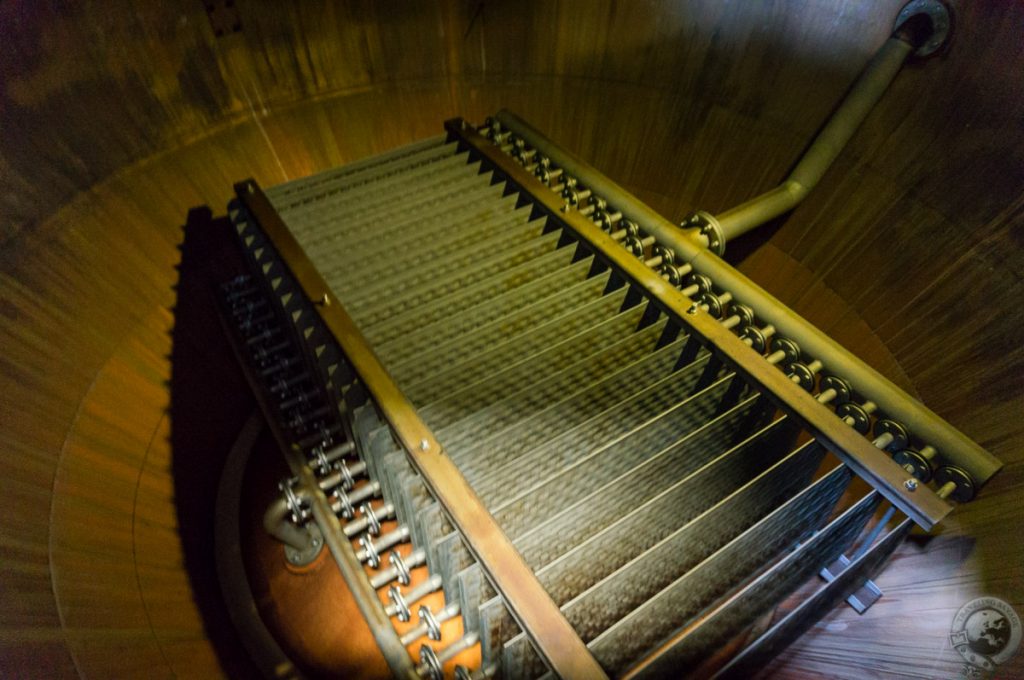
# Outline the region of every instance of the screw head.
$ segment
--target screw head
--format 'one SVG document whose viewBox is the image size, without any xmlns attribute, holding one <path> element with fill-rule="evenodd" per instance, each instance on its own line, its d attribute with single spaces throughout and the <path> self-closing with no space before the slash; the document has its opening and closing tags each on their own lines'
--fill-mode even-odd
<svg viewBox="0 0 1024 680">
<path fill-rule="evenodd" d="M 420 450 L 422 451 L 426 451 L 430 449 L 428 440 L 424 439 L 420 441 Z"/>
<path fill-rule="evenodd" d="M 908 479 L 904 482 L 904 486 L 908 492 L 913 492 L 917 489 L 919 485 L 916 479 L 910 478 L 912 479 Z"/>
</svg>

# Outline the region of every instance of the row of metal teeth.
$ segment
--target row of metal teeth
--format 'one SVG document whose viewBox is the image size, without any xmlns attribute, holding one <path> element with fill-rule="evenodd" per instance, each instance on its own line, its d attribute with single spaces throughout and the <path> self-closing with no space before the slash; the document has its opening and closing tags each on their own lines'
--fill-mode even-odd
<svg viewBox="0 0 1024 680">
<path fill-rule="evenodd" d="M 561 195 L 564 212 L 575 211 L 591 220 L 625 249 L 660 274 L 661 278 L 693 301 L 690 314 L 702 310 L 714 317 L 772 364 L 777 366 L 806 391 L 815 395 L 820 403 L 833 406 L 838 417 L 862 434 L 872 433 L 874 446 L 888 452 L 909 475 L 903 484 L 909 492 L 934 480 L 940 496 L 966 501 L 974 497 L 975 486 L 969 474 L 957 467 L 938 464 L 938 450 L 922 438 L 920 433 L 910 433 L 904 424 L 878 413 L 878 406 L 869 399 L 857 400 L 849 381 L 840 376 L 823 373 L 825 366 L 820 358 L 808 357 L 792 339 L 780 337 L 771 324 L 756 325 L 757 311 L 733 299 L 732 292 L 717 289 L 709 277 L 694 270 L 691 264 L 680 261 L 673 250 L 659 243 L 601 197 L 596 195 L 511 131 L 504 129 L 499 121 L 490 118 L 477 131 L 515 160 L 550 190 Z M 719 245 L 708 221 L 698 211 L 684 220 L 680 227 L 697 229 L 709 239 L 709 247 L 716 249 Z"/>
<path fill-rule="evenodd" d="M 264 384 L 283 425 L 297 445 L 304 450 L 311 459 L 317 459 L 344 437 L 340 422 L 338 406 L 329 396 L 320 381 L 307 364 L 293 334 L 276 313 L 263 287 L 251 277 L 242 275 L 236 278 L 224 286 L 224 299 L 249 355 L 249 360 Z"/>
<path fill-rule="evenodd" d="M 385 605 L 385 613 L 403 623 L 413 620 L 413 607 L 429 595 L 441 590 L 443 585 L 441 575 L 432 575 L 412 586 L 412 570 L 426 565 L 426 551 L 418 547 L 403 555 L 398 546 L 411 543 L 410 527 L 401 524 L 383 534 L 381 522 L 395 519 L 395 505 L 383 499 L 375 506 L 369 500 L 381 497 L 381 485 L 368 477 L 365 463 L 359 462 L 347 468 L 348 473 L 335 470 L 320 478 L 321 485 L 328 494 L 346 537 L 358 542 L 357 559 L 372 570 L 367 574 L 372 587 L 377 590 L 385 588 L 389 604 Z M 419 624 L 400 635 L 400 642 L 407 647 L 424 638 L 435 641 L 442 641 L 442 624 L 461 615 L 459 604 L 452 602 L 435 611 L 422 603 L 415 609 Z M 446 662 L 480 642 L 478 633 L 470 632 L 439 650 L 427 644 L 420 645 L 417 672 L 421 677 L 439 680 L 444 677 L 443 668 Z M 496 668 L 472 670 L 464 666 L 456 666 L 456 673 L 459 678 L 478 680 L 493 677 Z M 362 484 L 350 482 L 355 475 L 366 476 Z"/>
<path fill-rule="evenodd" d="M 369 477 L 367 464 L 358 458 L 354 444 L 344 438 L 336 411 L 327 402 L 326 392 L 316 384 L 292 337 L 281 325 L 261 287 L 245 275 L 226 284 L 223 295 L 251 360 L 270 394 L 286 428 L 292 434 L 341 523 L 344 536 L 358 543 L 357 559 L 376 572 L 368 577 L 374 589 L 388 588 L 386 613 L 402 622 L 410 622 L 415 604 L 442 587 L 440 576 L 433 575 L 410 589 L 411 571 L 427 563 L 424 549 L 416 549 L 404 556 L 397 547 L 411 541 L 409 527 L 401 525 L 382 535 L 383 523 L 395 519 L 395 505 L 381 498 L 381 484 Z M 480 640 L 474 631 L 438 651 L 425 643 L 419 650 L 417 671 L 422 678 L 441 680 L 445 663 Z M 435 612 L 425 605 L 417 607 L 418 625 L 400 636 L 406 647 L 425 637 L 436 642 L 442 640 L 441 624 L 459 615 L 459 605 L 453 602 Z M 311 499 L 296 491 L 298 480 L 290 477 L 279 484 L 290 522 L 299 530 L 308 530 L 312 514 Z M 476 680 L 493 677 L 495 668 L 473 670 L 460 665 L 456 669 L 457 678 Z M 311 531 L 313 551 L 321 549 L 323 539 Z"/>
</svg>

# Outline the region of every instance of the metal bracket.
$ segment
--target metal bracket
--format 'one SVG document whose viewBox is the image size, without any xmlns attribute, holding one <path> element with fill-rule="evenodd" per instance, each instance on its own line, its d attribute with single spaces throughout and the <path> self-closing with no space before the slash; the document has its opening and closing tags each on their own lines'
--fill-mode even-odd
<svg viewBox="0 0 1024 680">
<path fill-rule="evenodd" d="M 309 522 L 302 528 L 312 536 L 308 548 L 301 550 L 287 544 L 284 545 L 284 550 L 287 562 L 292 565 L 298 567 L 306 566 L 312 563 L 321 552 L 323 545 L 323 536 L 321 531 L 315 522 Z"/>
<path fill-rule="evenodd" d="M 707 240 L 707 248 L 719 256 L 725 255 L 726 237 L 718 220 L 712 215 L 705 211 L 696 211 L 688 216 L 679 226 L 683 229 L 697 229 L 701 235 Z"/>
<path fill-rule="evenodd" d="M 884 594 L 872 580 L 868 579 L 863 585 L 847 597 L 846 601 L 858 614 L 862 614 L 874 604 Z M 826 582 L 831 583 L 851 564 L 851 560 L 842 554 L 827 567 L 821 570 L 819 574 Z"/>
</svg>

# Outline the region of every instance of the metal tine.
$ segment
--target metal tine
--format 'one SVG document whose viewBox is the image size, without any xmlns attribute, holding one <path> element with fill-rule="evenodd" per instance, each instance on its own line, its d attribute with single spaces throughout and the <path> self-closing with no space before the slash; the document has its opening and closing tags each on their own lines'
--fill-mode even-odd
<svg viewBox="0 0 1024 680">
<path fill-rule="evenodd" d="M 335 205 L 319 205 L 300 214 L 288 213 L 283 215 L 284 221 L 298 232 L 297 237 L 317 247 L 331 247 L 352 240 L 364 243 L 368 233 L 375 227 L 408 220 L 415 214 L 427 211 L 436 212 L 440 204 L 462 205 L 467 194 L 487 197 L 491 182 L 491 173 L 478 174 L 479 167 L 455 165 L 442 174 L 427 176 L 419 182 L 429 182 L 430 186 L 407 188 L 367 187 L 374 190 L 364 197 L 361 203 L 355 203 L 357 197 L 349 197 L 350 202 L 341 202 L 346 196 L 340 196 Z"/>
<path fill-rule="evenodd" d="M 439 342 L 499 318 L 504 318 L 521 309 L 551 296 L 584 280 L 587 274 L 590 262 L 589 258 L 545 275 L 537 280 L 489 299 L 465 300 L 466 306 L 449 306 L 450 316 L 419 327 L 414 332 L 377 345 L 377 355 L 389 361 L 401 354 L 420 350 L 431 345 L 435 340 Z"/>
<path fill-rule="evenodd" d="M 509 492 L 499 486 L 491 499 L 481 494 L 491 513 L 508 534 L 515 537 L 526 527 L 539 522 L 565 505 L 570 504 L 656 454 L 675 440 L 674 433 L 697 433 L 714 412 L 727 386 L 727 381 L 721 381 L 706 390 L 679 403 L 669 411 L 670 418 L 655 417 L 636 428 L 621 424 L 615 417 L 604 419 L 607 426 L 620 428 L 609 432 L 610 442 L 594 446 L 592 438 L 573 456 L 567 458 L 564 464 L 555 464 L 549 474 L 542 469 L 520 477 L 528 482 L 528 487 L 505 474 L 504 479 L 513 488 Z M 582 428 L 581 434 L 589 436 L 606 428 Z M 657 412 L 666 407 L 660 404 L 653 411 Z M 623 417 L 627 424 L 631 417 L 627 415 Z M 633 445 L 619 443 L 633 440 Z"/>
<path fill-rule="evenodd" d="M 627 471 L 515 538 L 529 564 L 535 564 L 552 586 L 549 592 L 560 605 L 610 573 L 636 552 L 645 549 L 733 489 L 730 485 L 745 484 L 745 477 L 755 475 L 788 449 L 779 443 L 791 438 L 784 423 L 777 422 L 760 429 L 762 405 L 752 398 L 694 431 L 681 437 L 636 467 Z M 583 574 L 565 574 L 568 567 L 590 563 L 578 559 L 591 553 L 603 556 Z M 623 486 L 637 489 L 636 493 L 622 494 Z M 550 538 L 557 526 L 562 526 L 562 533 Z M 732 468 L 738 465 L 750 465 L 738 471 Z M 738 432 L 755 432 L 746 437 Z"/>
<path fill-rule="evenodd" d="M 820 445 L 812 440 L 784 455 L 776 462 L 728 494 L 710 504 L 697 516 L 665 533 L 660 540 L 641 550 L 634 549 L 625 563 L 606 565 L 605 553 L 588 543 L 547 566 L 538 576 L 545 582 L 556 577 L 561 566 L 578 559 L 589 549 L 592 555 L 601 555 L 600 559 L 584 559 L 576 569 L 585 577 L 572 585 L 570 600 L 559 600 L 567 617 L 584 641 L 589 641 L 684 574 L 702 560 L 806 487 L 825 451 Z M 579 568 L 584 565 L 594 568 L 596 573 L 585 573 Z M 692 475 L 691 481 L 702 480 L 704 475 Z"/>
<path fill-rule="evenodd" d="M 483 257 L 472 267 L 453 276 L 446 276 L 412 290 L 392 291 L 389 298 L 364 297 L 360 304 L 346 300 L 346 308 L 356 319 L 361 326 L 371 324 L 442 295 L 489 278 L 498 277 L 518 265 L 540 257 L 556 250 L 558 246 L 558 234 L 549 234 L 523 244 L 509 251 Z M 332 288 L 338 283 L 339 276 L 327 281 Z"/>
<path fill-rule="evenodd" d="M 495 190 L 490 181 L 491 173 L 459 175 L 424 192 L 415 192 L 401 199 L 359 210 L 355 207 L 338 206 L 320 213 L 298 216 L 285 216 L 286 223 L 301 225 L 302 231 L 297 238 L 306 245 L 307 250 L 315 249 L 319 252 L 325 249 L 337 250 L 350 244 L 364 250 L 378 239 L 414 236 L 414 230 L 407 228 L 403 230 L 396 225 L 415 223 L 418 217 L 434 219 L 440 217 L 443 207 L 464 206 L 468 203 L 485 200 L 493 204 L 501 189 Z"/>
<path fill-rule="evenodd" d="M 376 223 L 343 238 L 331 239 L 313 245 L 306 236 L 298 238 L 308 252 L 318 253 L 327 248 L 332 248 L 339 262 L 346 262 L 352 265 L 359 265 L 365 261 L 387 256 L 400 247 L 415 253 L 416 244 L 422 242 L 433 242 L 441 235 L 453 230 L 457 237 L 467 226 L 478 223 L 481 215 L 480 204 L 484 202 L 491 206 L 484 212 L 490 215 L 499 212 L 511 213 L 510 206 L 515 202 L 501 197 L 502 185 L 482 185 L 471 189 L 459 197 L 459 205 L 453 206 L 449 200 L 433 200 L 417 207 L 416 211 L 397 219 Z"/>
<path fill-rule="evenodd" d="M 871 493 L 772 565 L 779 552 L 789 547 L 804 534 L 820 526 L 830 513 L 846 485 L 834 485 L 824 494 L 821 482 L 834 479 L 831 473 L 713 554 L 596 638 L 588 646 L 611 673 L 620 674 L 650 649 L 672 636 L 659 650 L 658 657 L 649 659 L 633 670 L 663 678 L 666 663 L 681 669 L 682 657 L 693 659 L 692 654 L 712 639 L 718 641 L 725 628 L 732 629 L 738 612 L 756 618 L 766 606 L 773 605 L 800 582 L 813 575 L 851 542 L 871 516 L 881 496 Z M 719 601 L 710 611 L 701 611 Z"/>
<path fill-rule="evenodd" d="M 306 177 L 276 185 L 264 191 L 278 210 L 283 209 L 277 203 L 286 204 L 289 198 L 302 198 L 306 192 L 312 192 L 319 188 L 327 188 L 331 185 L 387 173 L 394 169 L 416 164 L 432 156 L 455 155 L 458 146 L 457 142 L 446 142 L 446 135 L 440 135 L 391 150 L 382 154 L 370 157 Z"/>
<path fill-rule="evenodd" d="M 663 437 L 672 442 L 680 432 L 690 431 L 693 425 L 702 425 L 716 405 L 705 403 L 715 398 L 714 393 L 723 391 L 710 389 L 698 395 L 689 395 L 690 387 L 699 375 L 698 367 L 689 367 L 673 374 L 668 372 L 646 377 L 647 381 L 633 380 L 637 387 L 628 387 L 618 392 L 618 400 L 570 428 L 563 425 L 553 430 L 553 435 L 546 441 L 503 461 L 496 461 L 490 456 L 475 456 L 464 474 L 493 513 L 503 513 L 517 499 L 522 499 L 532 490 L 569 471 L 575 474 L 584 462 L 591 464 L 603 456 L 605 451 L 613 449 L 625 456 L 634 455 L 626 442 L 639 433 L 649 434 L 648 425 L 664 425 L 675 418 L 684 422 L 674 422 L 656 433 L 654 438 Z M 562 504 L 568 500 L 562 490 L 549 502 Z M 517 523 L 529 524 L 530 520 L 524 516 L 508 518 Z M 578 482 L 593 481 L 596 476 L 590 476 Z M 594 475 L 606 474 L 608 470 L 594 471 Z"/>
<path fill-rule="evenodd" d="M 605 624 L 610 621 L 614 627 L 625 614 L 635 610 L 638 595 L 647 600 L 646 594 L 657 588 L 656 580 L 648 581 L 645 575 L 650 565 L 648 559 L 656 554 L 652 552 L 637 557 L 600 583 L 562 606 L 563 613 L 592 650 L 599 645 L 601 637 L 610 635 L 610 629 Z M 709 543 L 703 532 L 720 518 L 727 521 L 726 530 L 732 533 L 743 528 L 743 521 L 757 521 L 758 511 L 749 509 L 749 504 L 757 504 L 763 500 L 760 494 L 763 486 L 772 484 L 771 472 L 781 466 L 792 464 L 795 456 L 805 456 L 818 447 L 813 441 L 801 447 L 781 462 L 719 503 L 663 541 L 661 545 L 687 540 L 699 553 L 685 556 L 678 570 L 685 571 L 692 562 L 703 560 L 708 552 L 717 550 L 720 544 L 729 541 L 729 537 L 717 536 Z M 842 495 L 852 476 L 848 468 L 840 465 L 771 512 L 797 520 L 809 502 L 823 507 L 819 514 L 825 516 Z M 506 644 L 506 650 L 527 649 L 532 647 L 525 635 L 520 634 Z M 635 645 L 638 655 L 647 649 L 641 645 Z M 634 583 L 638 591 L 631 591 L 625 582 Z M 619 631 L 628 645 L 629 639 L 626 632 Z M 738 519 L 733 512 L 743 513 Z M 544 679 L 553 677 L 548 673 Z"/>
<path fill-rule="evenodd" d="M 485 241 L 465 244 L 457 248 L 453 248 L 431 258 L 425 251 L 423 258 L 414 260 L 412 264 L 404 269 L 397 266 L 393 269 L 386 267 L 381 271 L 368 270 L 358 273 L 344 268 L 336 269 L 328 275 L 339 279 L 339 287 L 333 288 L 349 306 L 348 300 L 353 300 L 353 305 L 357 305 L 368 296 L 379 295 L 384 291 L 395 291 L 412 290 L 423 284 L 437 280 L 439 271 L 454 274 L 471 267 L 479 260 L 481 253 L 502 252 L 539 237 L 541 233 L 540 221 L 526 222 L 527 213 L 510 225 L 500 228 L 507 220 L 507 215 L 497 215 L 492 218 Z M 346 282 L 342 288 L 340 281 Z"/>
<path fill-rule="evenodd" d="M 499 663 L 503 668 L 503 677 L 507 679 L 514 676 L 516 672 L 524 670 L 527 657 L 515 660 L 503 659 L 502 648 L 505 642 L 516 637 L 521 634 L 521 630 L 510 614 L 509 607 L 499 595 L 480 603 L 478 615 L 479 627 L 482 634 L 481 647 L 482 664 Z"/>
<path fill-rule="evenodd" d="M 442 200 L 419 206 L 414 212 L 400 218 L 366 225 L 362 230 L 337 239 L 329 239 L 313 244 L 309 235 L 298 239 L 308 253 L 330 261 L 329 266 L 336 269 L 346 265 L 355 270 L 389 265 L 397 255 L 404 258 L 417 257 L 420 249 L 433 246 L 445 240 L 464 238 L 467 231 L 471 233 L 481 224 L 500 214 L 511 215 L 515 214 L 514 202 L 500 198 L 502 188 L 495 184 L 470 189 L 458 206 L 453 206 L 447 201 Z M 485 210 L 479 209 L 482 202 L 490 206 Z"/>
<path fill-rule="evenodd" d="M 376 238 L 366 240 L 362 249 L 355 243 L 339 252 L 339 261 L 348 262 L 350 275 L 354 279 L 363 278 L 369 272 L 383 272 L 404 271 L 418 263 L 484 241 L 496 231 L 504 231 L 527 222 L 530 214 L 527 206 L 516 208 L 511 196 L 498 201 L 486 210 L 464 208 L 460 210 L 453 208 L 434 216 L 423 216 L 388 234 L 379 233 Z M 379 226 L 381 233 L 386 228 L 390 231 L 394 223 Z"/>
<path fill-rule="evenodd" d="M 502 343 L 516 343 L 529 333 L 547 326 L 600 300 L 607 278 L 606 274 L 578 282 L 545 298 L 536 300 L 504 317 L 497 318 L 470 329 L 464 334 L 448 338 L 435 338 L 436 342 L 418 353 L 412 353 L 412 347 L 401 356 L 396 355 L 384 357 L 390 372 L 400 380 L 407 375 L 424 375 L 443 370 L 454 356 L 465 361 Z"/>
<path fill-rule="evenodd" d="M 461 571 L 475 563 L 475 559 L 469 551 L 461 534 L 455 531 L 451 532 L 440 537 L 432 547 L 432 551 L 438 558 L 437 572 L 443 577 L 446 596 L 449 600 L 454 600 L 458 595 L 456 577 Z"/>
<path fill-rule="evenodd" d="M 660 363 L 656 344 L 663 321 L 631 334 L 620 321 L 623 315 L 636 316 L 628 311 L 586 333 L 578 351 L 567 353 L 564 362 L 536 361 L 494 374 L 488 382 L 474 389 L 461 391 L 421 409 L 421 416 L 434 430 L 447 447 L 459 451 L 475 446 L 487 447 L 486 440 L 492 437 L 504 442 L 518 433 L 507 429 L 514 424 L 524 422 L 546 410 L 557 409 L 559 405 L 599 383 L 613 381 L 615 376 L 641 390 L 650 375 L 662 375 L 673 368 L 661 357 Z M 621 376 L 621 372 L 630 368 L 635 369 L 635 376 Z M 568 421 L 559 419 L 550 421 L 564 427 Z M 647 363 L 655 364 L 648 371 Z"/>
<path fill-rule="evenodd" d="M 480 167 L 475 164 L 466 166 L 456 165 L 439 174 L 427 176 L 424 181 L 430 184 L 413 188 L 402 186 L 395 190 L 384 187 L 368 187 L 374 189 L 367 197 L 372 203 L 344 205 L 324 205 L 315 212 L 301 215 L 288 215 L 283 218 L 289 225 L 300 220 L 304 227 L 303 239 L 318 247 L 328 244 L 343 244 L 348 238 L 369 232 L 377 225 L 407 219 L 411 214 L 432 208 L 440 204 L 464 204 L 466 193 L 485 190 L 491 185 L 492 173 L 479 173 Z M 401 197 L 395 198 L 392 194 L 401 191 Z"/>
<path fill-rule="evenodd" d="M 432 373 L 421 371 L 410 371 L 408 375 L 396 374 L 396 380 L 416 405 L 428 402 L 437 395 L 449 392 L 465 382 L 467 376 L 486 377 L 500 369 L 519 362 L 528 361 L 538 354 L 550 351 L 561 341 L 597 325 L 606 319 L 616 316 L 624 295 L 624 291 L 617 291 L 592 301 L 577 309 L 563 314 L 517 337 L 514 343 L 504 341 L 470 357 L 454 358 L 451 363 Z"/>
<path fill-rule="evenodd" d="M 388 341 L 432 323 L 443 322 L 452 308 L 463 308 L 519 289 L 570 266 L 572 257 L 571 249 L 559 249 L 540 257 L 520 264 L 496 276 L 433 298 L 407 310 L 363 327 L 364 335 L 374 344 Z"/>
<path fill-rule="evenodd" d="M 459 177 L 464 167 L 469 167 L 467 153 L 445 155 L 429 163 L 402 168 L 395 173 L 382 176 L 338 190 L 319 189 L 312 194 L 315 200 L 308 200 L 289 208 L 282 216 L 287 221 L 292 218 L 302 218 L 306 224 L 315 224 L 316 215 L 322 216 L 332 212 L 336 214 L 343 210 L 351 214 L 389 207 L 389 198 L 393 201 L 396 194 L 407 200 L 415 200 L 430 192 L 453 177 Z"/>
<path fill-rule="evenodd" d="M 463 630 L 482 630 L 479 613 L 482 604 L 493 597 L 494 593 L 482 567 L 476 562 L 457 573 L 455 578 L 456 584 L 457 598 L 463 618 Z"/>
<path fill-rule="evenodd" d="M 287 222 L 301 220 L 306 230 L 303 237 L 316 245 L 335 244 L 352 239 L 364 240 L 368 231 L 377 226 L 406 221 L 426 211 L 436 212 L 440 204 L 450 207 L 467 205 L 471 196 L 491 198 L 489 190 L 502 182 L 495 182 L 492 171 L 483 171 L 478 163 L 465 164 L 465 157 L 460 157 L 446 163 L 447 167 L 439 172 L 425 174 L 416 182 L 402 181 L 395 187 L 369 185 L 364 188 L 362 202 L 356 202 L 357 196 L 337 205 L 325 205 L 313 212 L 284 216 Z"/>
<path fill-rule="evenodd" d="M 749 583 L 671 637 L 664 646 L 643 662 L 637 670 L 636 677 L 661 678 L 669 669 L 691 666 L 727 642 L 763 613 L 768 610 L 841 553 L 854 541 L 874 512 L 883 497 L 878 492 L 872 492 Z"/>
<path fill-rule="evenodd" d="M 761 635 L 716 674 L 715 678 L 740 680 L 751 677 L 781 651 L 845 599 L 877 571 L 904 540 L 914 525 L 910 518 L 904 520 L 877 543 L 859 555 L 832 581 L 821 586 L 818 590 Z"/>
<path fill-rule="evenodd" d="M 533 383 L 556 379 L 562 372 L 587 356 L 596 355 L 633 335 L 641 318 L 637 307 L 620 312 L 591 326 L 557 339 L 552 345 L 537 353 L 519 358 L 487 375 L 471 375 L 448 391 L 440 392 L 433 399 L 421 401 L 420 414 L 437 432 L 467 418 L 468 414 L 489 407 L 493 409 L 500 408 L 497 403 L 513 397 Z M 449 429 L 445 442 L 454 442 L 456 432 Z"/>
</svg>

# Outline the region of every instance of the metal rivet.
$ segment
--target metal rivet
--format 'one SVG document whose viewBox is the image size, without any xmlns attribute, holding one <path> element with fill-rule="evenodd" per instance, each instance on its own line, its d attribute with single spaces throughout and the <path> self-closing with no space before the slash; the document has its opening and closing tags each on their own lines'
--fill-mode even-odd
<svg viewBox="0 0 1024 680">
<path fill-rule="evenodd" d="M 429 450 L 429 444 L 428 440 L 424 439 L 420 441 L 420 449 L 421 451 L 425 451 Z"/>
<path fill-rule="evenodd" d="M 918 487 L 918 483 L 916 479 L 907 479 L 904 483 L 904 487 L 911 492 L 915 491 Z"/>
</svg>

